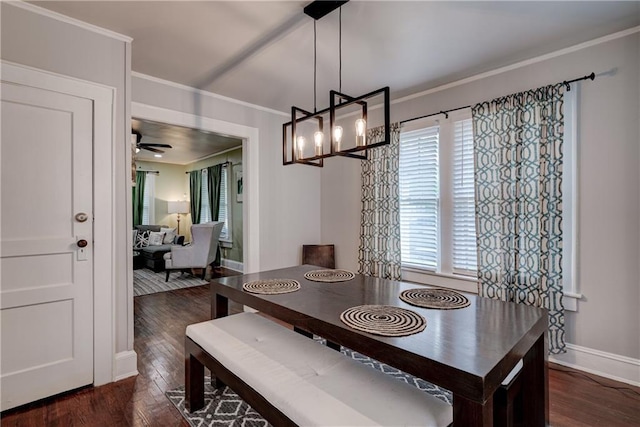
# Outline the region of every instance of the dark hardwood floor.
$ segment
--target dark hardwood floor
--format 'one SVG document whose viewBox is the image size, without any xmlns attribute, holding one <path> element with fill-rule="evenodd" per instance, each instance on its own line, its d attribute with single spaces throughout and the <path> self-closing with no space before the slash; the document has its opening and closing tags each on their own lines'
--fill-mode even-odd
<svg viewBox="0 0 640 427">
<path fill-rule="evenodd" d="M 184 369 L 183 363 L 184 332 L 187 325 L 209 319 L 210 311 L 208 286 L 196 287 L 138 297 L 134 298 L 135 312 L 135 336 L 134 347 L 138 357 L 138 376 L 100 387 L 88 387 L 2 413 L 1 426 L 189 426 L 164 396 L 165 391 L 182 385 Z M 640 426 L 640 389 L 595 376 L 553 365 L 549 372 L 550 394 L 550 420 L 553 427 L 594 426 Z M 609 387 L 624 388 L 617 390 Z"/>
</svg>

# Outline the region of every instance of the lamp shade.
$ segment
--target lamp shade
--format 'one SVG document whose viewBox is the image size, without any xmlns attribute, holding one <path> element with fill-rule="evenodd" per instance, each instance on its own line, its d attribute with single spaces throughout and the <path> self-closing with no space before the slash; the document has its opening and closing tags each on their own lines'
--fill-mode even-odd
<svg viewBox="0 0 640 427">
<path fill-rule="evenodd" d="M 189 212 L 189 202 L 187 201 L 168 201 L 168 213 L 173 214 L 175 213 L 180 214 L 185 214 Z"/>
</svg>

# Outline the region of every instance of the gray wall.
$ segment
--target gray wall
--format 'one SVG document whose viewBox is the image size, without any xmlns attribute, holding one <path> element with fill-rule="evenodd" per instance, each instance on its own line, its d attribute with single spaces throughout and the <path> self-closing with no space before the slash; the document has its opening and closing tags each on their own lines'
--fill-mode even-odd
<svg viewBox="0 0 640 427">
<path fill-rule="evenodd" d="M 635 34 L 507 72 L 391 105 L 392 122 L 470 104 L 588 74 L 593 70 L 598 76 L 595 81 L 582 83 L 579 102 L 579 206 L 578 286 L 585 298 L 578 303 L 578 312 L 566 312 L 567 341 L 576 345 L 638 359 L 640 355 L 639 311 L 640 243 L 640 148 L 640 106 L 639 68 L 640 34 Z M 359 234 L 360 191 L 359 163 L 348 159 L 328 159 L 322 174 L 322 242 L 336 244 L 337 262 L 341 268 L 357 269 L 357 255 Z"/>
<path fill-rule="evenodd" d="M 116 156 L 114 175 L 115 193 L 115 216 L 114 223 L 116 232 L 115 269 L 116 351 L 132 350 L 133 339 L 129 322 L 132 322 L 132 302 L 127 297 L 127 277 L 128 259 L 126 253 L 128 234 L 126 201 L 130 198 L 130 168 L 126 164 L 125 158 L 130 138 L 129 119 L 130 43 L 121 41 L 2 2 L 1 6 L 1 59 L 105 85 L 116 88 L 115 132 Z"/>
<path fill-rule="evenodd" d="M 224 121 L 257 129 L 259 133 L 258 152 L 258 170 L 249 170 L 243 161 L 243 172 L 246 189 L 249 174 L 258 174 L 258 191 L 251 194 L 253 201 L 248 204 L 246 192 L 243 208 L 257 205 L 259 210 L 259 270 L 266 270 L 300 264 L 301 246 L 308 243 L 317 243 L 320 239 L 320 169 L 300 165 L 282 166 L 282 124 L 289 120 L 286 116 L 254 108 L 218 97 L 207 95 L 152 79 L 143 78 L 135 75 L 132 78 L 132 98 L 134 102 Z M 248 231 L 246 222 L 243 230 Z"/>
</svg>

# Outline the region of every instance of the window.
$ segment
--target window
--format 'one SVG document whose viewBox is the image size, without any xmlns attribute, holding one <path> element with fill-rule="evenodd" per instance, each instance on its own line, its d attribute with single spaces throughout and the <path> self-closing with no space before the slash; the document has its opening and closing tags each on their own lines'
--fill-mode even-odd
<svg viewBox="0 0 640 427">
<path fill-rule="evenodd" d="M 210 205 L 209 200 L 209 195 L 208 176 L 207 169 L 203 169 L 202 172 L 201 198 L 200 223 L 204 223 L 211 222 L 212 220 Z"/>
<path fill-rule="evenodd" d="M 475 235 L 474 174 L 472 123 L 469 110 L 463 114 L 450 115 L 449 119 L 424 121 L 402 131 L 400 141 L 400 157 L 399 170 L 401 249 L 403 267 L 423 270 L 446 275 L 453 274 L 475 276 L 477 259 Z"/>
<path fill-rule="evenodd" d="M 224 166 L 222 169 L 219 204 L 218 221 L 225 222 L 220 236 L 220 240 L 229 242 L 231 241 L 230 224 L 230 220 L 231 216 L 230 211 L 230 204 L 227 202 L 230 200 L 229 193 L 230 186 L 228 184 L 228 166 Z M 212 221 L 209 199 L 209 191 L 207 169 L 202 169 L 202 176 L 201 199 L 201 205 L 200 222 L 203 223 Z"/>
<path fill-rule="evenodd" d="M 453 180 L 453 225 L 452 229 L 453 263 L 453 272 L 462 274 L 475 275 L 477 268 L 477 257 L 475 223 L 475 205 L 473 137 L 473 128 L 471 118 L 453 122 L 454 133 Z"/>
<path fill-rule="evenodd" d="M 402 264 L 425 268 L 431 270 L 436 270 L 438 263 L 438 226 L 439 192 L 438 166 L 439 162 L 438 151 L 438 126 L 434 126 L 401 134 L 399 173 L 401 248 Z"/>
<path fill-rule="evenodd" d="M 450 115 L 449 119 L 424 121 L 402 129 L 400 143 L 400 211 L 402 264 L 405 271 L 413 269 L 445 275 L 476 277 L 477 257 L 475 234 L 474 165 L 473 152 L 473 129 L 470 111 L 461 111 Z M 577 307 L 576 299 L 582 298 L 576 281 L 577 261 L 575 248 L 577 244 L 578 146 L 578 97 L 579 85 L 572 84 L 572 90 L 564 93 L 564 116 L 563 203 L 563 280 L 565 309 L 575 311 Z M 457 287 L 458 283 L 440 281 L 438 285 Z M 418 275 L 411 273 L 410 280 L 423 281 Z"/>
<path fill-rule="evenodd" d="M 142 225 L 151 225 L 155 223 L 155 173 L 147 173 L 146 176 L 143 197 L 143 206 Z"/>
<path fill-rule="evenodd" d="M 219 221 L 224 221 L 225 224 L 222 230 L 220 238 L 221 240 L 230 241 L 229 222 L 230 215 L 229 213 L 228 202 L 229 198 L 228 189 L 230 186 L 228 184 L 228 167 L 226 166 L 222 168 L 221 185 L 219 203 Z"/>
</svg>

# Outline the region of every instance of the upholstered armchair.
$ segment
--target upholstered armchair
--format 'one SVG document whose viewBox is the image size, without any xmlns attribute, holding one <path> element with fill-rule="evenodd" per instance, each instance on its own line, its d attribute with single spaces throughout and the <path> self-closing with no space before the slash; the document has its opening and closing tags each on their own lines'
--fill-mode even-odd
<svg viewBox="0 0 640 427">
<path fill-rule="evenodd" d="M 171 246 L 171 252 L 164 255 L 166 274 L 166 281 L 168 281 L 171 270 L 183 270 L 195 268 L 203 268 L 202 277 L 204 279 L 207 267 L 215 261 L 220 235 L 225 222 L 210 222 L 202 224 L 195 224 L 191 226 L 192 243 L 186 246 Z"/>
</svg>

